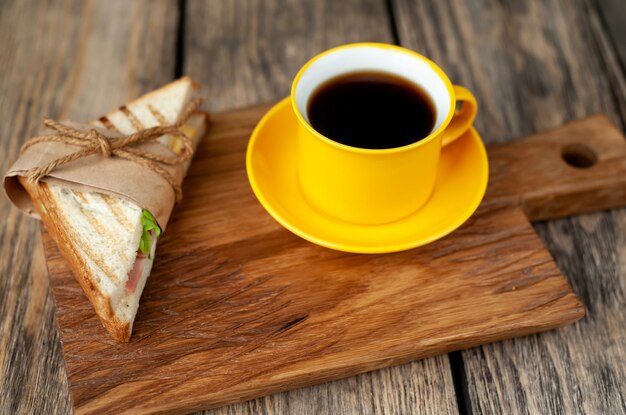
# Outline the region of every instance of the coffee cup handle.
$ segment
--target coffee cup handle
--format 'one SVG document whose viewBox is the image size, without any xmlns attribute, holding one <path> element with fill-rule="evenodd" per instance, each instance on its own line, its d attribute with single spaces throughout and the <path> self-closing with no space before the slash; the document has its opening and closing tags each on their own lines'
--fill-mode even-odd
<svg viewBox="0 0 626 415">
<path fill-rule="evenodd" d="M 461 102 L 464 104 L 457 110 L 456 110 L 451 121 L 443 133 L 442 142 L 442 146 L 445 146 L 451 143 L 464 134 L 472 125 L 477 113 L 477 103 L 475 98 L 469 90 L 461 86 L 453 85 L 453 89 L 456 97 L 457 102 Z"/>
</svg>

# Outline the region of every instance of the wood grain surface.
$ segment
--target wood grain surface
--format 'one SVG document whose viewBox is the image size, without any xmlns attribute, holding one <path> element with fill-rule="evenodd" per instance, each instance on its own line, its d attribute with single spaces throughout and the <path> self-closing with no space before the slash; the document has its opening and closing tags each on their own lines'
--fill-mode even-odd
<svg viewBox="0 0 626 415">
<path fill-rule="evenodd" d="M 17 153 L 20 143 L 35 132 L 42 115 L 88 119 L 181 73 L 181 67 L 211 84 L 211 105 L 216 111 L 286 96 L 297 60 L 339 43 L 362 40 L 396 41 L 434 57 L 450 74 L 453 81 L 473 88 L 481 103 L 478 126 L 487 142 L 503 141 L 598 112 L 606 112 L 616 124 L 623 126 L 626 112 L 624 71 L 614 50 L 624 50 L 624 39 L 607 37 L 605 23 L 618 19 L 625 9 L 609 9 L 599 17 L 594 4 L 587 2 L 530 1 L 426 2 L 393 1 L 391 17 L 384 1 L 242 1 L 187 4 L 187 19 L 178 22 L 178 6 L 188 2 L 154 2 L 91 1 L 87 2 L 60 0 L 44 2 L 8 0 L 0 2 L 0 34 L 2 38 L 0 78 L 0 167 L 4 170 Z M 219 409 L 211 413 L 456 413 L 458 397 L 461 412 L 494 413 L 624 412 L 624 311 L 626 212 L 615 211 L 544 223 L 535 226 L 590 311 L 582 323 L 559 331 L 452 354 L 454 387 L 447 359 L 433 359 Z M 36 223 L 22 217 L 0 196 L 0 395 L 0 413 L 68 413 L 68 393 Z M 597 7 L 620 6 L 620 1 L 597 0 Z M 196 28 L 184 28 L 193 21 Z"/>
<path fill-rule="evenodd" d="M 290 234 L 264 212 L 248 185 L 245 169 L 245 150 L 250 132 L 267 107 L 214 115 L 210 135 L 201 143 L 185 183 L 185 201 L 176 209 L 157 252 L 154 268 L 143 295 L 130 345 L 110 340 L 53 241 L 43 234 L 70 386 L 77 413 L 118 412 L 138 413 L 171 412 L 182 413 L 322 382 L 467 347 L 554 328 L 581 318 L 585 311 L 519 207 L 556 215 L 575 213 L 573 206 L 585 211 L 626 202 L 626 146 L 623 135 L 604 117 L 596 117 L 504 146 L 490 147 L 491 185 L 483 203 L 468 223 L 446 238 L 419 249 L 386 255 L 357 255 L 324 249 Z M 582 138 L 596 156 L 596 163 L 586 170 L 570 166 L 561 158 L 562 150 Z M 553 200 L 535 196 L 543 191 L 563 197 L 568 193 L 581 199 L 563 212 L 538 206 Z M 535 171 L 515 167 L 523 163 L 539 166 Z M 603 194 L 613 197 L 593 198 L 603 185 Z M 552 171 L 539 168 L 550 161 Z M 619 179 L 605 180 L 610 172 Z"/>
<path fill-rule="evenodd" d="M 603 111 L 622 129 L 626 121 L 626 96 L 623 71 L 606 38 L 594 7 L 586 1 L 562 1 L 554 0 L 531 2 L 504 1 L 444 2 L 419 2 L 396 0 L 394 6 L 401 44 L 430 55 L 449 73 L 453 82 L 469 87 L 475 94 L 480 105 L 477 127 L 487 142 L 505 142 L 517 136 L 557 126 L 568 121 Z M 460 403 L 466 412 L 483 413 L 625 413 L 626 312 L 624 308 L 626 277 L 626 209 L 616 209 L 612 211 L 535 224 L 535 228 L 589 310 L 587 316 L 578 325 L 542 335 L 490 345 L 462 352 L 462 385 L 468 389 L 467 398 Z"/>
</svg>

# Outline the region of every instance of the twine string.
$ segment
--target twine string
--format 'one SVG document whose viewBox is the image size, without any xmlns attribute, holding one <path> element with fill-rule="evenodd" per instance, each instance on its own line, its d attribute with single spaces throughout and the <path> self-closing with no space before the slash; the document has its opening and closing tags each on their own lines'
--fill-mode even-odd
<svg viewBox="0 0 626 415">
<path fill-rule="evenodd" d="M 179 129 L 197 110 L 203 100 L 199 96 L 187 105 L 174 124 L 143 129 L 131 134 L 111 137 L 95 129 L 85 132 L 51 119 L 44 119 L 44 125 L 55 132 L 51 134 L 38 136 L 24 143 L 20 150 L 20 155 L 34 145 L 46 142 L 57 142 L 82 147 L 81 149 L 52 161 L 44 166 L 35 167 L 27 171 L 25 175 L 30 182 L 37 182 L 61 166 L 90 155 L 99 154 L 103 157 L 108 158 L 114 156 L 131 161 L 162 176 L 174 190 L 177 203 L 182 199 L 182 187 L 162 165 L 175 165 L 183 163 L 193 156 L 193 141 Z M 153 141 L 164 135 L 169 135 L 181 139 L 182 147 L 180 154 L 169 156 L 151 152 L 136 147 L 137 145 Z"/>
</svg>

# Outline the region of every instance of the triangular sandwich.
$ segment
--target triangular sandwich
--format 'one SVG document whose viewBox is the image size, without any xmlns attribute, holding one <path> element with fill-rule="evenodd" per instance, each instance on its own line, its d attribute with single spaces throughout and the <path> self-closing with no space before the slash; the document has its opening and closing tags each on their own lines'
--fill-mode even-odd
<svg viewBox="0 0 626 415">
<path fill-rule="evenodd" d="M 81 192 L 41 181 L 34 185 L 20 176 L 20 181 L 32 198 L 46 227 L 72 268 L 74 276 L 80 284 L 106 329 L 118 341 L 129 341 L 142 292 L 151 271 L 160 230 L 151 214 L 130 200 L 95 192 Z M 146 128 L 175 123 L 187 104 L 197 96 L 199 86 L 186 76 L 141 97 L 91 123 L 97 126 L 127 134 Z M 199 112 L 190 117 L 181 129 L 192 138 L 194 150 L 199 140 L 206 134 L 208 121 L 207 114 Z M 170 136 L 164 136 L 158 139 L 175 152 L 180 152 L 180 140 Z"/>
</svg>

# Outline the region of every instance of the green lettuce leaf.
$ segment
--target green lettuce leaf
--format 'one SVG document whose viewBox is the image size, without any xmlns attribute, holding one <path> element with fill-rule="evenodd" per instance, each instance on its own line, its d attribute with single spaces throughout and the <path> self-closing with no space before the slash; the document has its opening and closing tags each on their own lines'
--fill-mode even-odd
<svg viewBox="0 0 626 415">
<path fill-rule="evenodd" d="M 142 208 L 142 216 L 141 220 L 143 228 L 142 235 L 139 244 L 139 250 L 144 254 L 150 257 L 151 248 L 152 242 L 152 238 L 150 232 L 152 229 L 157 237 L 161 235 L 161 230 L 152 214 L 148 211 Z"/>
</svg>

